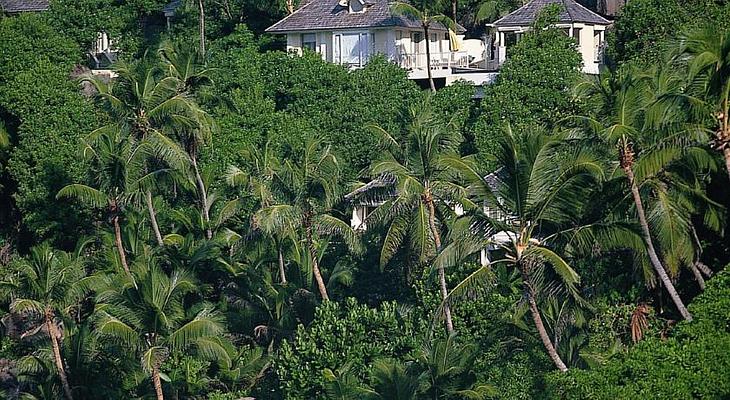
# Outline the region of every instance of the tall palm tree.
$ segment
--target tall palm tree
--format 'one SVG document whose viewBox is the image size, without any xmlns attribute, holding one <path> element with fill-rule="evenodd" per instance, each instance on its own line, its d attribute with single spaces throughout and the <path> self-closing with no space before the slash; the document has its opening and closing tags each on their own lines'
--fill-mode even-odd
<svg viewBox="0 0 730 400">
<path fill-rule="evenodd" d="M 714 147 L 723 153 L 728 174 L 730 178 L 730 30 L 719 30 L 713 27 L 688 33 L 680 38 L 679 49 L 680 56 L 685 59 L 688 64 L 690 81 L 704 99 L 706 104 L 711 106 L 717 121 L 718 128 L 715 132 Z"/>
<path fill-rule="evenodd" d="M 455 30 L 456 24 L 454 20 L 440 13 L 439 10 L 443 9 L 443 0 L 417 0 L 406 3 L 399 1 L 392 3 L 390 7 L 393 14 L 416 20 L 422 26 L 426 48 L 426 66 L 428 79 L 431 90 L 435 92 L 436 90 L 432 75 L 431 66 L 430 39 L 429 34 L 430 30 L 434 25 L 439 24 L 448 29 Z"/>
<path fill-rule="evenodd" d="M 703 225 L 716 232 L 721 232 L 724 208 L 706 195 L 707 175 L 720 168 L 712 151 L 706 144 L 708 139 L 704 129 L 695 123 L 692 107 L 684 101 L 673 100 L 688 100 L 684 94 L 686 79 L 672 68 L 654 67 L 639 74 L 647 91 L 649 101 L 644 114 L 645 121 L 639 139 L 642 156 L 637 158 L 635 168 L 637 185 L 648 193 L 646 205 L 649 223 L 655 233 L 667 272 L 675 280 L 681 267 L 687 267 L 694 276 L 700 287 L 704 289 L 704 279 L 698 266 L 702 249 L 694 235 L 697 217 L 702 217 Z"/>
<path fill-rule="evenodd" d="M 338 160 L 331 152 L 329 147 L 323 147 L 319 141 L 310 139 L 299 149 L 294 148 L 294 153 L 281 165 L 276 174 L 276 190 L 280 192 L 284 198 L 282 202 L 264 207 L 255 214 L 259 221 L 266 221 L 268 231 L 289 232 L 296 226 L 303 234 L 303 241 L 318 289 L 323 300 L 329 300 L 326 284 L 322 276 L 319 261 L 318 244 L 327 243 L 321 239 L 333 236 L 341 238 L 349 249 L 355 252 L 360 252 L 359 238 L 349 224 L 332 215 L 333 208 L 340 199 L 339 185 L 340 167 Z"/>
<path fill-rule="evenodd" d="M 257 212 L 254 213 L 252 225 L 255 229 L 259 229 L 272 239 L 276 247 L 280 281 L 283 285 L 287 283 L 284 255 L 284 247 L 287 240 L 292 237 L 296 226 L 282 226 L 267 218 L 275 216 L 262 211 L 276 204 L 279 196 L 275 193 L 275 184 L 276 174 L 280 170 L 282 162 L 277 157 L 271 145 L 267 143 L 261 151 L 246 151 L 242 154 L 247 166 L 243 170 L 238 167 L 230 166 L 226 175 L 226 180 L 230 185 L 244 188 L 248 195 L 255 200 Z"/>
<path fill-rule="evenodd" d="M 185 95 L 177 92 L 180 82 L 177 76 L 160 76 L 161 70 L 147 60 L 131 64 L 119 64 L 114 68 L 119 77 L 107 83 L 100 78 L 91 76 L 84 79 L 94 85 L 97 93 L 97 99 L 109 115 L 111 123 L 94 132 L 116 131 L 117 135 L 130 134 L 138 144 L 153 137 L 159 144 L 166 145 L 170 154 L 180 153 L 173 142 L 168 138 L 174 128 L 190 120 L 189 115 L 195 115 L 199 108 Z M 151 178 L 144 189 L 144 198 L 153 232 L 158 245 L 163 245 L 162 235 L 160 231 L 153 203 L 152 190 L 157 181 Z M 150 159 L 140 166 L 145 174 L 155 172 L 158 160 Z M 180 164 L 174 167 L 181 168 Z M 165 160 L 170 163 L 171 159 Z"/>
<path fill-rule="evenodd" d="M 652 126 L 651 115 L 657 115 L 649 107 L 655 104 L 648 89 L 645 77 L 633 70 L 613 74 L 609 71 L 604 71 L 597 77 L 592 77 L 577 86 L 578 91 L 594 100 L 602 118 L 598 119 L 589 117 L 583 118 L 597 137 L 617 150 L 618 165 L 626 180 L 642 232 L 647 254 L 652 266 L 683 318 L 692 321 L 692 316 L 687 309 L 675 288 L 660 258 L 655 246 L 640 189 L 641 180 L 646 173 L 641 171 L 648 169 L 659 171 L 666 165 L 665 149 L 650 145 L 642 148 L 642 139 L 662 133 L 661 127 Z M 659 142 L 668 146 L 672 144 L 672 140 L 660 140 Z M 637 165 L 637 160 L 643 157 L 644 163 Z M 652 151 L 660 150 L 652 157 Z M 637 171 L 641 173 L 637 179 Z M 660 115 L 667 115 L 662 111 Z M 643 167 L 637 170 L 638 165 Z"/>
<path fill-rule="evenodd" d="M 126 206 L 138 201 L 141 193 L 141 182 L 145 181 L 145 177 L 136 175 L 144 170 L 143 165 L 153 152 L 151 144 L 144 142 L 139 144 L 130 136 L 124 136 L 119 130 L 113 129 L 106 132 L 102 130 L 97 131 L 98 135 L 86 138 L 85 143 L 84 155 L 91 158 L 93 173 L 93 186 L 82 184 L 71 184 L 64 187 L 57 193 L 57 198 L 74 198 L 87 205 L 94 208 L 106 208 L 110 216 L 115 238 L 115 246 L 125 272 L 130 273 L 129 265 L 123 243 L 120 219 Z"/>
<path fill-rule="evenodd" d="M 198 283 L 188 271 L 178 269 L 169 274 L 162 271 L 148 249 L 144 249 L 135 262 L 131 275 L 109 275 L 101 277 L 96 284 L 97 302 L 94 314 L 96 327 L 95 331 L 101 340 L 119 346 L 132 355 L 139 358 L 143 370 L 151 376 L 157 400 L 164 399 L 159 367 L 171 352 L 192 352 L 201 358 L 221 361 L 230 367 L 230 359 L 223 342 L 225 325 L 221 318 L 210 306 L 185 304 L 185 296 L 198 290 Z"/>
<path fill-rule="evenodd" d="M 539 281 L 546 272 L 546 265 L 567 293 L 580 301 L 576 286 L 581 279 L 560 253 L 563 238 L 592 227 L 582 224 L 581 220 L 588 194 L 602 180 L 603 166 L 591 153 L 575 143 L 567 142 L 562 135 L 546 133 L 537 128 L 517 135 L 508 125 L 498 147 L 496 157 L 501 167 L 498 173 L 487 175 L 479 171 L 471 161 L 455 158 L 447 163 L 462 172 L 470 181 L 468 189 L 473 198 L 462 234 L 454 233 L 456 237 L 452 247 L 459 245 L 461 250 L 454 252 L 447 248 L 436 261 L 440 264 L 454 263 L 446 260 L 460 252 L 466 254 L 478 252 L 489 244 L 498 247 L 506 253 L 505 258 L 479 268 L 455 287 L 449 295 L 450 300 L 459 298 L 476 286 L 481 286 L 491 278 L 493 264 L 503 263 L 516 269 L 522 278 L 523 296 L 540 339 L 553 363 L 561 371 L 567 371 L 567 367 L 559 355 L 543 321 L 538 304 L 542 296 L 549 295 L 540 290 Z"/>
<path fill-rule="evenodd" d="M 452 123 L 441 123 L 435 115 L 430 102 L 427 101 L 423 107 L 411 109 L 411 121 L 405 136 L 401 141 L 378 126 L 373 128 L 381 137 L 381 144 L 385 151 L 383 159 L 373 163 L 369 169 L 370 176 L 393 180 L 394 196 L 387 198 L 368 218 L 376 223 L 388 222 L 389 226 L 381 253 L 381 265 L 385 265 L 395 254 L 403 244 L 407 236 L 418 256 L 420 262 L 430 262 L 442 248 L 442 231 L 448 215 L 453 213 L 452 209 L 459 201 L 463 194 L 463 188 L 456 184 L 454 173 L 444 161 L 448 157 L 456 156 L 462 138 Z M 440 293 L 445 300 L 448 292 L 444 269 L 437 268 Z M 450 334 L 454 331 L 450 307 L 446 305 L 444 315 L 447 330 Z"/>
<path fill-rule="evenodd" d="M 61 353 L 61 342 L 63 334 L 62 322 L 73 308 L 77 306 L 89 288 L 89 279 L 78 256 L 53 249 L 49 244 L 45 243 L 31 249 L 29 257 L 20 260 L 15 266 L 14 272 L 8 275 L 4 281 L 0 283 L 0 294 L 5 298 L 10 300 L 10 311 L 30 318 L 37 325 L 31 330 L 44 332 L 50 340 L 53 361 L 66 398 L 72 400 L 73 394 L 66 371 L 66 362 Z"/>
</svg>

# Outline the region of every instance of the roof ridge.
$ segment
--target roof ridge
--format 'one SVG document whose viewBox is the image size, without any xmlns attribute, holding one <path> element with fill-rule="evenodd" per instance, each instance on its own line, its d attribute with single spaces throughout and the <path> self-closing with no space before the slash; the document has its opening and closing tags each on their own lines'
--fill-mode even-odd
<svg viewBox="0 0 730 400">
<path fill-rule="evenodd" d="M 605 18 L 596 12 L 595 12 L 579 3 L 578 1 L 572 0 L 568 0 L 571 1 L 579 7 L 584 10 L 600 18 L 605 21 L 605 22 L 610 24 L 610 21 Z M 564 1 L 566 0 L 562 0 Z"/>
</svg>

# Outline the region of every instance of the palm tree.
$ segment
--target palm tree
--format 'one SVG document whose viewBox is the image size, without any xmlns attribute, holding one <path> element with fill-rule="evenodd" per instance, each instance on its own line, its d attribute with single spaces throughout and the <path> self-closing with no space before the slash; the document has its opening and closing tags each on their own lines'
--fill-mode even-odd
<svg viewBox="0 0 730 400">
<path fill-rule="evenodd" d="M 157 52 L 163 64 L 166 76 L 177 79 L 177 85 L 176 92 L 179 94 L 193 94 L 195 90 L 206 84 L 211 83 L 211 74 L 212 70 L 206 67 L 204 63 L 204 58 L 192 45 L 178 45 L 168 40 L 160 44 Z"/>
<path fill-rule="evenodd" d="M 261 151 L 245 151 L 242 155 L 246 163 L 245 171 L 235 166 L 229 167 L 226 176 L 226 181 L 232 186 L 242 187 L 256 202 L 256 207 L 258 211 L 254 213 L 252 225 L 255 229 L 259 229 L 273 240 L 276 248 L 280 281 L 283 285 L 287 283 L 284 254 L 284 248 L 286 240 L 292 237 L 295 230 L 294 226 L 282 226 L 266 217 L 276 216 L 262 211 L 276 204 L 278 199 L 274 187 L 277 172 L 281 167 L 281 162 L 273 151 L 273 147 L 268 142 Z"/>
<path fill-rule="evenodd" d="M 453 171 L 443 160 L 455 156 L 462 138 L 451 122 L 444 124 L 438 120 L 428 100 L 423 107 L 411 109 L 411 121 L 403 141 L 398 141 L 395 137 L 379 127 L 373 128 L 381 137 L 381 145 L 386 151 L 383 159 L 372 164 L 369 170 L 371 176 L 393 181 L 395 196 L 388 198 L 368 218 L 376 223 L 387 221 L 389 225 L 381 253 L 381 265 L 385 265 L 395 254 L 409 235 L 409 242 L 416 252 L 421 263 L 432 260 L 442 247 L 442 235 L 439 226 L 445 223 L 444 217 L 452 213 L 452 208 L 459 202 L 464 190 L 455 183 Z M 445 299 L 448 292 L 444 269 L 438 268 L 440 295 Z M 454 329 L 449 305 L 444 308 L 444 315 L 447 331 L 451 334 Z"/>
<path fill-rule="evenodd" d="M 660 147 L 654 157 L 651 152 L 656 149 L 649 146 L 645 149 L 641 147 L 641 139 L 662 133 L 661 127 L 656 129 L 651 123 L 651 115 L 666 115 L 666 113 L 653 111 L 648 108 L 656 103 L 647 89 L 646 79 L 636 72 L 630 71 L 616 74 L 605 71 L 597 77 L 578 85 L 577 89 L 592 98 L 601 114 L 605 116 L 600 121 L 589 117 L 583 118 L 602 141 L 617 149 L 618 164 L 628 184 L 638 218 L 650 262 L 683 318 L 692 321 L 692 316 L 686 308 L 660 259 L 655 247 L 640 190 L 641 179 L 648 174 L 644 170 L 660 171 L 667 163 L 666 149 Z M 670 139 L 658 141 L 667 146 L 673 143 Z M 637 160 L 643 157 L 645 162 L 637 165 Z M 640 173 L 638 181 L 636 171 Z"/>
<path fill-rule="evenodd" d="M 474 18 L 475 22 L 480 23 L 485 21 L 490 22 L 509 13 L 514 9 L 522 5 L 524 1 L 506 0 L 484 0 L 478 5 Z"/>
<path fill-rule="evenodd" d="M 413 370 L 413 365 L 405 365 L 400 361 L 392 359 L 378 359 L 373 363 L 371 374 L 372 387 L 364 389 L 369 399 L 376 400 L 416 400 L 423 381 L 424 377 Z"/>
<path fill-rule="evenodd" d="M 681 37 L 679 45 L 679 53 L 688 63 L 690 81 L 705 99 L 705 103 L 711 106 L 718 123 L 713 144 L 715 148 L 723 153 L 729 178 L 730 176 L 730 30 L 720 30 L 713 27 L 691 32 Z"/>
<path fill-rule="evenodd" d="M 684 92 L 687 81 L 676 70 L 662 67 L 653 67 L 642 74 L 651 101 L 646 108 L 646 122 L 642 133 L 640 146 L 643 150 L 643 156 L 639 157 L 635 167 L 638 185 L 649 189 L 647 209 L 649 222 L 654 229 L 670 277 L 677 279 L 680 267 L 687 267 L 704 290 L 704 279 L 700 270 L 702 247 L 696 236 L 697 217 L 701 217 L 704 227 L 719 233 L 723 230 L 723 206 L 707 197 L 707 175 L 716 172 L 719 166 L 712 151 L 706 144 L 708 139 L 703 128 L 694 122 L 693 108 Z"/>
<path fill-rule="evenodd" d="M 115 245 L 123 268 L 129 275 L 130 271 L 123 243 L 120 222 L 120 218 L 126 206 L 139 200 L 141 189 L 141 184 L 146 178 L 135 175 L 145 170 L 142 166 L 153 152 L 151 144 L 147 142 L 137 144 L 132 137 L 121 135 L 119 130 L 113 129 L 106 132 L 102 130 L 97 131 L 97 136 L 90 137 L 85 140 L 84 156 L 91 158 L 94 178 L 94 187 L 82 184 L 71 184 L 64 187 L 57 193 L 57 198 L 74 198 L 93 208 L 106 208 L 110 216 L 115 238 Z"/>
<path fill-rule="evenodd" d="M 159 77 L 160 70 L 146 60 L 133 64 L 119 64 L 114 68 L 119 77 L 108 83 L 97 77 L 90 76 L 84 79 L 93 84 L 97 92 L 97 98 L 110 117 L 111 123 L 95 131 L 92 136 L 100 132 L 115 131 L 117 135 L 130 134 L 137 144 L 153 138 L 160 144 L 167 147 L 167 152 L 171 155 L 180 152 L 168 138 L 173 128 L 190 119 L 188 116 L 197 112 L 198 108 L 185 94 L 176 93 L 181 81 L 175 76 Z M 144 198 L 153 232 L 158 245 L 162 246 L 163 242 L 154 207 L 151 190 L 156 183 L 157 179 L 149 179 L 144 190 Z M 144 174 L 156 172 L 151 170 L 157 162 L 153 158 L 140 165 Z M 169 158 L 164 160 L 177 168 L 182 168 L 179 154 L 176 162 Z"/>
<path fill-rule="evenodd" d="M 477 346 L 473 343 L 460 344 L 454 334 L 445 338 L 429 339 L 418 349 L 416 360 L 421 368 L 425 370 L 424 379 L 427 383 L 420 390 L 431 399 L 453 398 L 450 396 L 458 396 L 463 398 L 478 399 L 494 394 L 494 388 L 487 385 L 474 385 L 475 378 L 472 372 L 473 363 L 477 355 Z"/>
<path fill-rule="evenodd" d="M 466 254 L 478 252 L 489 244 L 496 246 L 505 252 L 505 258 L 479 268 L 455 287 L 449 295 L 449 301 L 459 298 L 477 286 L 482 286 L 491 279 L 494 264 L 505 263 L 518 271 L 522 279 L 523 296 L 540 339 L 553 363 L 561 371 L 567 371 L 567 367 L 560 357 L 543 321 L 538 305 L 539 298 L 552 292 L 541 291 L 539 283 L 547 273 L 545 266 L 551 267 L 550 271 L 568 294 L 580 301 L 576 286 L 581 279 L 559 252 L 565 237 L 575 236 L 577 232 L 597 228 L 581 223 L 582 211 L 589 193 L 602 179 L 603 167 L 593 155 L 581 146 L 565 140 L 562 135 L 546 133 L 537 128 L 517 135 L 508 124 L 495 156 L 501 167 L 497 173 L 486 175 L 477 170 L 472 161 L 455 158 L 447 162 L 466 176 L 470 182 L 468 189 L 473 197 L 468 216 L 459 229 L 454 229 L 455 240 L 448 249 L 444 250 L 436 262 L 441 265 L 453 265 L 452 257 L 460 259 Z"/>
<path fill-rule="evenodd" d="M 423 30 L 426 47 L 426 66 L 428 79 L 431 90 L 435 92 L 436 90 L 432 75 L 429 31 L 436 23 L 454 31 L 456 27 L 456 21 L 438 12 L 443 8 L 443 4 L 441 0 L 417 0 L 409 3 L 398 1 L 391 4 L 391 11 L 393 14 L 413 19 L 419 22 Z"/>
<path fill-rule="evenodd" d="M 318 140 L 307 140 L 302 149 L 298 149 L 281 165 L 276 174 L 276 189 L 283 197 L 283 201 L 263 208 L 256 213 L 256 218 L 260 221 L 266 221 L 267 231 L 284 233 L 293 231 L 295 226 L 303 231 L 303 241 L 318 289 L 323 300 L 330 300 L 319 265 L 318 241 L 322 244 L 321 238 L 335 236 L 341 238 L 349 249 L 355 252 L 360 251 L 360 245 L 356 234 L 349 224 L 332 215 L 334 205 L 340 200 L 339 187 L 340 166 L 337 159 L 331 152 L 329 147 L 323 147 Z"/>
<path fill-rule="evenodd" d="M 61 353 L 60 343 L 64 335 L 62 322 L 79 303 L 89 288 L 89 279 L 77 254 L 70 254 L 53 249 L 49 244 L 45 243 L 31 249 L 29 257 L 20 260 L 15 266 L 14 272 L 8 275 L 4 281 L 0 283 L 1 295 L 5 298 L 11 300 L 10 311 L 30 318 L 36 326 L 28 332 L 44 332 L 50 339 L 53 361 L 66 398 L 73 400 L 72 388 L 69 383 L 64 359 Z"/>
<path fill-rule="evenodd" d="M 96 327 L 95 331 L 101 340 L 120 346 L 126 351 L 140 359 L 143 370 L 151 376 L 157 400 L 164 400 L 160 374 L 160 366 L 171 352 L 192 351 L 200 358 L 218 360 L 230 367 L 230 359 L 223 342 L 224 324 L 220 316 L 209 305 L 191 305 L 185 303 L 186 295 L 198 291 L 198 283 L 188 271 L 178 269 L 169 274 L 162 271 L 148 249 L 144 249 L 135 262 L 131 275 L 109 275 L 101 277 L 97 285 L 97 302 L 94 314 Z"/>
</svg>

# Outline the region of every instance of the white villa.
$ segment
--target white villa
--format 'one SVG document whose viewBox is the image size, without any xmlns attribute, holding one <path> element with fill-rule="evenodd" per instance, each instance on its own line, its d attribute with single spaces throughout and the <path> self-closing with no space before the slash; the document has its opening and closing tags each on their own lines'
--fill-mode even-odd
<svg viewBox="0 0 730 400">
<path fill-rule="evenodd" d="M 598 74 L 600 66 L 603 62 L 603 51 L 605 43 L 605 31 L 611 22 L 573 0 L 533 0 L 513 12 L 488 25 L 493 30 L 493 39 L 489 51 L 488 64 L 498 67 L 505 60 L 508 47 L 513 45 L 519 41 L 522 34 L 531 29 L 534 22 L 541 10 L 548 5 L 556 4 L 562 7 L 556 26 L 575 39 L 583 59 L 583 72 L 590 74 Z"/>
<path fill-rule="evenodd" d="M 431 25 L 428 39 L 424 38 L 423 29 L 418 21 L 395 15 L 390 10 L 391 0 L 304 0 L 299 8 L 293 13 L 268 28 L 265 32 L 286 35 L 288 51 L 300 53 L 306 48 L 321 55 L 324 60 L 352 68 L 361 68 L 374 54 L 381 54 L 407 70 L 410 79 L 423 80 L 427 78 L 427 68 L 431 69 L 432 77 L 443 85 L 447 85 L 458 79 L 470 81 L 478 85 L 492 82 L 501 64 L 505 61 L 508 47 L 517 43 L 523 33 L 531 29 L 534 21 L 542 8 L 550 4 L 559 4 L 563 8 L 557 26 L 576 39 L 584 62 L 584 73 L 597 74 L 601 63 L 605 38 L 605 31 L 611 22 L 572 0 L 532 0 L 514 12 L 488 25 L 491 29 L 491 37 L 487 39 L 464 39 L 463 28 L 458 32 L 451 32 L 440 24 Z M 428 44 L 431 55 L 431 65 L 426 65 L 426 48 Z"/>
<path fill-rule="evenodd" d="M 470 72 L 479 72 L 475 65 L 484 58 L 482 40 L 463 40 L 463 28 L 459 28 L 460 32 L 451 32 L 440 24 L 431 25 L 427 41 L 420 22 L 393 14 L 390 9 L 391 0 L 304 0 L 296 11 L 268 28 L 266 32 L 287 35 L 287 50 L 301 53 L 304 48 L 319 53 L 324 60 L 352 68 L 362 67 L 374 54 L 381 54 L 408 70 L 410 79 L 418 80 L 427 79 L 427 68 L 430 67 L 434 79 L 445 80 L 446 85 L 459 77 L 468 78 Z M 428 44 L 431 55 L 431 65 L 427 66 L 426 49 Z"/>
</svg>

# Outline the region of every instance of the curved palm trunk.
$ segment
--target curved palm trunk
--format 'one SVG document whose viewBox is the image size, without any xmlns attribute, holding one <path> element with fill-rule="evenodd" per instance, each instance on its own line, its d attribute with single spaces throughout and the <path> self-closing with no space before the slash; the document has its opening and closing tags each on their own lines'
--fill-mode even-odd
<svg viewBox="0 0 730 400">
<path fill-rule="evenodd" d="M 152 197 L 151 193 L 148 189 L 145 194 L 145 199 L 151 224 L 158 246 L 163 246 L 163 241 L 157 220 Z"/>
<path fill-rule="evenodd" d="M 725 91 L 725 97 L 723 103 L 723 109 L 721 121 L 720 132 L 718 132 L 718 144 L 722 147 L 728 176 L 730 179 L 730 106 L 730 82 L 728 82 Z"/>
<path fill-rule="evenodd" d="M 450 334 L 454 332 L 453 324 L 450 306 L 446 301 L 448 294 L 447 286 L 445 276 L 445 272 L 443 268 L 439 266 L 438 270 L 440 294 L 444 303 L 444 316 L 447 332 Z M 434 239 L 437 252 L 441 249 L 441 239 L 435 223 L 435 209 L 432 198 L 427 193 L 427 203 L 429 215 L 429 226 Z"/>
<path fill-rule="evenodd" d="M 112 207 L 112 211 L 114 215 L 112 219 L 113 224 L 114 228 L 115 238 L 115 243 L 123 268 L 127 274 L 131 274 L 127 261 L 122 241 L 122 237 L 121 230 L 119 222 L 119 217 L 116 210 L 116 206 L 115 203 Z"/>
<path fill-rule="evenodd" d="M 205 25 L 205 14 L 203 0 L 198 0 L 199 12 L 199 23 L 200 45 L 200 51 L 202 56 L 205 57 L 206 51 Z"/>
<path fill-rule="evenodd" d="M 313 274 L 321 296 L 324 301 L 329 301 L 328 293 L 319 268 L 317 253 L 313 240 L 312 227 L 311 222 L 311 218 L 305 218 L 304 224 L 306 231 L 306 238 L 308 251 L 309 251 L 312 264 Z"/>
<path fill-rule="evenodd" d="M 60 378 L 65 395 L 68 400 L 73 400 L 71 388 L 68 381 L 60 351 L 60 347 L 58 341 L 58 331 L 54 322 L 53 321 L 53 313 L 50 308 L 46 308 L 44 316 L 45 323 L 51 343 L 54 360 L 59 377 Z"/>
<path fill-rule="evenodd" d="M 695 279 L 703 292 L 704 291 L 706 286 L 705 281 L 701 273 L 697 267 L 697 263 L 693 263 L 691 264 L 690 265 L 690 269 L 693 274 L 695 278 Z"/>
<path fill-rule="evenodd" d="M 529 307 L 532 318 L 541 340 L 549 356 L 557 368 L 562 372 L 567 372 L 568 368 L 564 363 L 557 352 L 548 334 L 544 325 L 538 308 L 535 299 L 533 291 L 528 288 L 528 299 Z M 527 284 L 526 280 L 524 284 Z"/>
<path fill-rule="evenodd" d="M 159 370 L 157 366 L 154 366 L 152 372 L 152 378 L 157 400 L 164 400 L 164 397 L 162 387 Z"/>
<path fill-rule="evenodd" d="M 282 284 L 287 284 L 286 274 L 285 271 L 285 264 L 283 254 L 281 247 L 281 245 L 277 245 L 278 255 L 279 272 L 280 276 L 280 280 Z"/>
<path fill-rule="evenodd" d="M 431 91 L 435 92 L 436 90 L 432 75 L 431 64 L 430 42 L 429 33 L 429 29 L 428 25 L 424 24 L 423 27 L 426 50 L 426 67 L 428 79 Z"/>
<path fill-rule="evenodd" d="M 635 181 L 634 175 L 631 167 L 622 162 L 623 168 L 629 182 L 633 198 L 636 208 L 650 260 L 662 283 L 670 295 L 675 305 L 684 319 L 690 321 L 692 320 L 692 316 L 686 308 L 669 277 L 658 256 L 654 247 L 645 213 L 639 191 Z"/>
<path fill-rule="evenodd" d="M 210 227 L 210 219 L 208 207 L 208 201 L 206 188 L 199 170 L 196 157 L 194 154 L 191 154 L 191 161 L 194 171 L 197 186 L 200 197 L 201 205 L 201 214 L 206 225 L 206 238 L 211 240 L 212 236 L 212 231 Z"/>
</svg>

